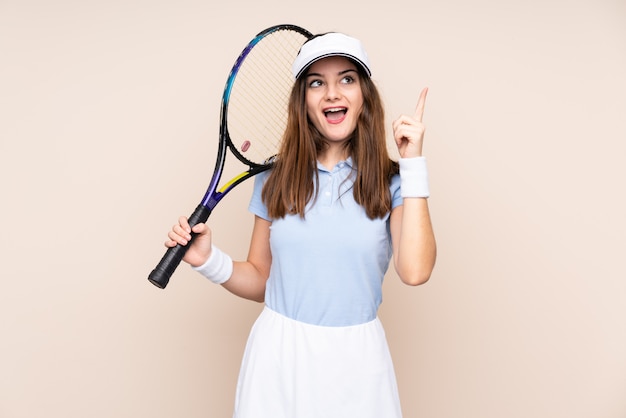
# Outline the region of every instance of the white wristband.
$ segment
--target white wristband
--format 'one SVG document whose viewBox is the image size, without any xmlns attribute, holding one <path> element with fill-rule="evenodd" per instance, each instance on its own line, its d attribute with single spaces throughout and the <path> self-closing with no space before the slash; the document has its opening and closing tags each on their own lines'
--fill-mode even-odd
<svg viewBox="0 0 626 418">
<path fill-rule="evenodd" d="M 231 257 L 213 245 L 211 254 L 204 264 L 196 267 L 192 266 L 192 269 L 198 272 L 207 278 L 207 279 L 216 284 L 222 284 L 227 281 L 231 277 L 233 270 L 233 261 Z"/>
<path fill-rule="evenodd" d="M 428 175 L 425 157 L 421 156 L 420 157 L 408 158 L 400 158 L 399 161 L 401 184 L 401 197 L 421 197 L 426 198 L 430 196 L 429 188 Z"/>
</svg>

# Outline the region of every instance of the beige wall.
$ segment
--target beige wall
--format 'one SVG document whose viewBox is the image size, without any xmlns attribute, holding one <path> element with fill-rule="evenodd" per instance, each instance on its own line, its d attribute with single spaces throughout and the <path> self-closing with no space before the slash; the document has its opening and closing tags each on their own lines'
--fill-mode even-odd
<svg viewBox="0 0 626 418">
<path fill-rule="evenodd" d="M 430 202 L 439 245 L 439 261 L 429 284 L 416 288 L 405 287 L 389 272 L 382 314 L 395 360 L 406 418 L 623 418 L 626 414 L 626 314 L 625 223 L 626 5 L 622 0 L 438 1 L 321 1 L 295 6 L 292 0 L 255 1 L 250 9 L 241 2 L 116 0 L 110 1 L 0 0 L 0 179 L 2 192 L 0 250 L 0 418 L 64 417 L 230 417 L 237 371 L 247 332 L 261 306 L 237 299 L 181 267 L 166 290 L 155 289 L 145 278 L 163 252 L 164 235 L 178 215 L 193 211 L 212 171 L 218 127 L 218 107 L 225 77 L 236 55 L 253 34 L 272 24 L 290 22 L 318 31 L 340 30 L 361 38 L 368 48 L 390 118 L 413 111 L 421 87 L 430 86 L 425 116 L 432 195 Z M 246 184 L 215 210 L 211 223 L 220 246 L 238 258 L 246 255 L 251 220 L 246 208 L 250 187 Z"/>
</svg>

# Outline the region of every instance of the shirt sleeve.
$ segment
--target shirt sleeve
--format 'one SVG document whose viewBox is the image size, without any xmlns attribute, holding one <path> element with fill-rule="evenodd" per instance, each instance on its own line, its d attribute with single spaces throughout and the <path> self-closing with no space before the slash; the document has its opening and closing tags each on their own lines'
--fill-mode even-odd
<svg viewBox="0 0 626 418">
<path fill-rule="evenodd" d="M 403 204 L 403 199 L 401 195 L 400 185 L 401 183 L 399 174 L 395 174 L 392 178 L 390 186 L 391 197 L 392 201 L 392 209 Z"/>
<path fill-rule="evenodd" d="M 272 221 L 269 217 L 268 212 L 266 205 L 262 202 L 262 190 L 270 171 L 269 170 L 263 172 L 259 174 L 254 177 L 254 185 L 252 194 L 248 208 L 249 211 L 255 215 L 259 216 L 259 217 L 268 221 Z"/>
</svg>

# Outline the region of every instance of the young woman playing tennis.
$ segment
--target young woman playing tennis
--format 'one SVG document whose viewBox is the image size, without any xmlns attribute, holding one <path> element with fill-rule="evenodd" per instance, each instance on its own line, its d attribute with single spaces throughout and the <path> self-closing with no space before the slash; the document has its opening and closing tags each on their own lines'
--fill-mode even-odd
<svg viewBox="0 0 626 418">
<path fill-rule="evenodd" d="M 382 300 L 382 281 L 391 260 L 400 279 L 408 285 L 420 285 L 429 279 L 436 259 L 436 247 L 427 201 L 429 195 L 426 166 L 422 151 L 424 128 L 422 121 L 427 90 L 422 91 L 413 116 L 403 115 L 393 122 L 393 135 L 401 159 L 396 163 L 389 158 L 385 137 L 383 105 L 372 79 L 370 62 L 359 40 L 337 33 L 326 33 L 305 42 L 293 65 L 295 83 L 290 97 L 288 123 L 274 169 L 257 175 L 249 209 L 256 216 L 247 261 L 234 261 L 212 244 L 210 229 L 202 223 L 192 229 L 199 234 L 183 259 L 213 282 L 218 283 L 236 295 L 266 304 L 254 325 L 247 344 L 238 381 L 234 418 L 396 418 L 402 416 L 393 366 L 384 332 L 376 313 Z M 169 232 L 168 247 L 188 244 L 191 230 L 184 216 Z"/>
</svg>

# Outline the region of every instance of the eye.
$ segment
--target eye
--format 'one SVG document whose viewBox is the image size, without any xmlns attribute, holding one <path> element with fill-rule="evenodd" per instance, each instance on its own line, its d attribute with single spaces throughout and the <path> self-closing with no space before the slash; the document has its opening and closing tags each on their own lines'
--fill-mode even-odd
<svg viewBox="0 0 626 418">
<path fill-rule="evenodd" d="M 346 75 L 341 79 L 341 83 L 344 84 L 351 84 L 355 82 L 355 78 L 354 77 L 350 75 Z"/>
<path fill-rule="evenodd" d="M 322 86 L 323 83 L 322 82 L 320 79 L 314 79 L 310 81 L 308 85 L 310 89 L 311 88 L 314 88 Z"/>
</svg>

